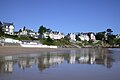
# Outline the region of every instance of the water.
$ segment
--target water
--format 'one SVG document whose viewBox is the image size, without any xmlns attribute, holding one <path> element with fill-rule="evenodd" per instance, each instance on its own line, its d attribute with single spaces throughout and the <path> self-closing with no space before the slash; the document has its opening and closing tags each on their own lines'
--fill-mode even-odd
<svg viewBox="0 0 120 80">
<path fill-rule="evenodd" d="M 115 49 L 115 48 L 102 49 L 98 49 L 84 48 L 85 49 L 75 50 L 60 51 L 52 52 L 48 52 L 29 54 L 2 56 L 0 56 L 0 80 L 120 80 L 120 50 L 119 48 Z"/>
</svg>

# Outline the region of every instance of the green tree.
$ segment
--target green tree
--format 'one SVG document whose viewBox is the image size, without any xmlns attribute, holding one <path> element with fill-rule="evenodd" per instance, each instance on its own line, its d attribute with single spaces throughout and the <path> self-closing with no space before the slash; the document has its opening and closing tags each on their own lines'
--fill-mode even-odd
<svg viewBox="0 0 120 80">
<path fill-rule="evenodd" d="M 2 22 L 0 20 L 0 33 L 2 33 Z"/>
<path fill-rule="evenodd" d="M 112 28 L 111 30 L 110 28 L 105 31 L 108 33 L 106 34 L 111 35 L 112 31 L 113 33 Z"/>
<path fill-rule="evenodd" d="M 0 20 L 0 25 L 2 25 L 2 22 Z"/>
<path fill-rule="evenodd" d="M 81 42 L 85 44 L 83 45 L 89 45 L 88 41 L 86 40 L 85 40 Z"/>
<path fill-rule="evenodd" d="M 46 27 L 44 27 L 43 25 L 39 27 L 38 33 L 42 34 L 46 32 L 47 31 Z"/>
<path fill-rule="evenodd" d="M 44 44 L 49 45 L 53 45 L 54 43 L 54 42 L 48 35 L 48 37 L 44 42 Z"/>
<path fill-rule="evenodd" d="M 120 39 L 115 39 L 115 44 L 120 46 Z"/>
<path fill-rule="evenodd" d="M 23 31 L 27 30 L 26 29 L 26 27 L 24 25 Z"/>
<path fill-rule="evenodd" d="M 96 33 L 96 39 L 99 40 L 105 40 L 105 30 L 104 32 L 100 32 Z"/>
<path fill-rule="evenodd" d="M 107 41 L 106 42 L 111 45 L 114 45 L 115 44 L 115 40 L 114 42 L 116 36 L 111 33 L 113 32 L 112 29 L 108 29 L 106 30 L 107 34 Z"/>
<path fill-rule="evenodd" d="M 47 31 L 45 32 L 49 32 L 49 34 L 52 30 L 49 28 L 45 30 Z"/>
<path fill-rule="evenodd" d="M 115 41 L 115 35 L 107 35 L 108 37 L 107 43 L 111 45 L 114 45 Z"/>
<path fill-rule="evenodd" d="M 94 40 L 93 42 L 93 40 L 90 40 L 88 41 L 89 45 L 93 45 Z"/>
</svg>

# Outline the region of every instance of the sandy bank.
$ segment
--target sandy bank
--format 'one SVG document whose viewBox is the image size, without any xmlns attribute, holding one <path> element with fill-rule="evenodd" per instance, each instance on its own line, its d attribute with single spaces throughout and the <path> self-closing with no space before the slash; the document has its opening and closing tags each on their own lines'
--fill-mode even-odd
<svg viewBox="0 0 120 80">
<path fill-rule="evenodd" d="M 0 47 L 0 56 L 4 55 L 2 56 L 7 55 L 21 54 L 30 54 L 35 53 L 48 52 L 52 52 L 66 50 L 70 50 L 77 49 L 79 48 L 60 48 L 56 49 L 44 48 L 31 48 L 17 47 Z"/>
</svg>

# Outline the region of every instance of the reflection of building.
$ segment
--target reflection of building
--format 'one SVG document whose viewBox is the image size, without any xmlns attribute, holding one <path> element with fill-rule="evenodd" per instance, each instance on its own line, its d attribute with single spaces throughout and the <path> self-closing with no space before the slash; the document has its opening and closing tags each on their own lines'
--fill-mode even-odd
<svg viewBox="0 0 120 80">
<path fill-rule="evenodd" d="M 69 59 L 69 63 L 71 64 L 75 64 L 76 60 L 76 50 L 71 50 L 69 56 L 70 56 Z"/>
<path fill-rule="evenodd" d="M 49 66 L 54 66 L 60 64 L 64 62 L 64 58 L 63 57 L 55 56 L 50 56 L 48 57 L 49 56 L 42 58 L 37 59 L 39 60 L 38 67 L 41 71 L 45 69 L 51 67 Z"/>
<path fill-rule="evenodd" d="M 53 53 L 48 53 L 46 54 L 45 52 L 44 56 L 42 53 L 39 57 L 39 55 L 35 56 L 34 55 L 28 56 L 29 55 L 25 56 L 9 56 L 1 57 L 0 62 L 0 73 L 9 73 L 13 72 L 14 68 L 17 68 L 13 66 L 16 64 L 18 64 L 18 67 L 22 69 L 29 68 L 31 68 L 33 65 L 38 67 L 39 70 L 42 71 L 46 69 L 47 68 L 55 67 L 60 64 L 64 63 L 64 61 L 66 61 L 71 64 L 90 64 L 103 65 L 108 68 L 111 68 L 112 67 L 112 63 L 116 58 L 112 56 L 112 57 L 107 54 L 109 54 L 108 50 L 104 49 L 90 49 L 86 48 L 88 49 L 80 49 L 80 51 L 72 50 L 65 53 L 66 52 L 58 53 L 58 52 L 51 54 Z"/>
<path fill-rule="evenodd" d="M 20 60 L 19 62 L 19 66 L 22 70 L 23 69 L 25 68 L 27 64 L 26 60 Z"/>
<path fill-rule="evenodd" d="M 76 60 L 76 54 L 70 54 L 70 58 L 69 63 L 71 64 L 75 64 Z"/>
<path fill-rule="evenodd" d="M 22 69 L 29 68 L 33 67 L 31 66 L 36 63 L 36 60 L 34 59 L 22 59 L 17 63 L 19 63 L 19 67 Z"/>
<path fill-rule="evenodd" d="M 89 60 L 89 56 L 81 56 L 79 59 L 80 63 L 87 63 Z"/>
<path fill-rule="evenodd" d="M 8 61 L 7 63 L 6 61 L 4 65 L 6 66 L 4 66 L 5 72 L 13 72 L 13 62 L 9 61 L 11 62 Z"/>
<path fill-rule="evenodd" d="M 51 57 L 49 60 L 49 64 L 61 64 L 64 60 L 64 58 L 55 56 L 56 57 Z"/>
<path fill-rule="evenodd" d="M 85 55 L 80 57 L 78 60 L 79 63 L 86 64 L 94 64 L 95 62 L 95 56 L 90 54 L 86 55 L 85 57 Z"/>
</svg>

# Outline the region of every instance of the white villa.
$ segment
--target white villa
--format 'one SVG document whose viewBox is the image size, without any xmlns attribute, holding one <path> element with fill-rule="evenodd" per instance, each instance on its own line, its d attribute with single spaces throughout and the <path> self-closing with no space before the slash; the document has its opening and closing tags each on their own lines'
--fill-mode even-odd
<svg viewBox="0 0 120 80">
<path fill-rule="evenodd" d="M 26 29 L 26 27 L 25 27 L 21 29 L 20 29 L 18 33 L 16 35 L 28 36 L 36 38 L 38 38 L 39 34 L 40 33 L 34 32 L 34 31 L 30 29 Z"/>
<path fill-rule="evenodd" d="M 43 33 L 43 37 L 46 38 L 48 38 L 48 35 L 51 39 L 55 40 L 64 38 L 64 34 L 56 31 L 52 31 L 49 33 L 50 32 Z"/>
<path fill-rule="evenodd" d="M 23 27 L 20 31 L 19 29 L 19 35 L 24 35 L 24 36 L 28 35 L 28 32 L 26 28 L 24 31 Z"/>
<path fill-rule="evenodd" d="M 80 41 L 86 41 L 84 40 L 89 41 L 90 40 L 88 34 L 86 33 L 80 33 L 82 34 L 78 37 L 82 40 Z"/>
<path fill-rule="evenodd" d="M 3 22 L 2 27 L 2 29 L 5 34 L 14 35 L 14 27 L 13 23 L 7 23 Z"/>
<path fill-rule="evenodd" d="M 94 34 L 92 32 L 90 35 L 90 39 L 94 41 L 96 40 L 96 38 Z"/>
<path fill-rule="evenodd" d="M 80 37 L 81 41 L 86 41 L 84 40 L 88 41 L 91 40 L 95 41 L 96 39 L 95 35 L 93 34 L 95 33 L 81 33 L 79 36 L 79 39 Z"/>
<path fill-rule="evenodd" d="M 118 39 L 120 39 L 120 34 L 117 34 L 116 37 Z"/>
<path fill-rule="evenodd" d="M 70 33 L 69 35 L 70 41 L 76 41 L 76 34 L 74 33 Z"/>
<path fill-rule="evenodd" d="M 5 38 L 3 41 L 3 42 L 8 43 L 21 43 L 21 41 L 9 38 Z"/>
</svg>

